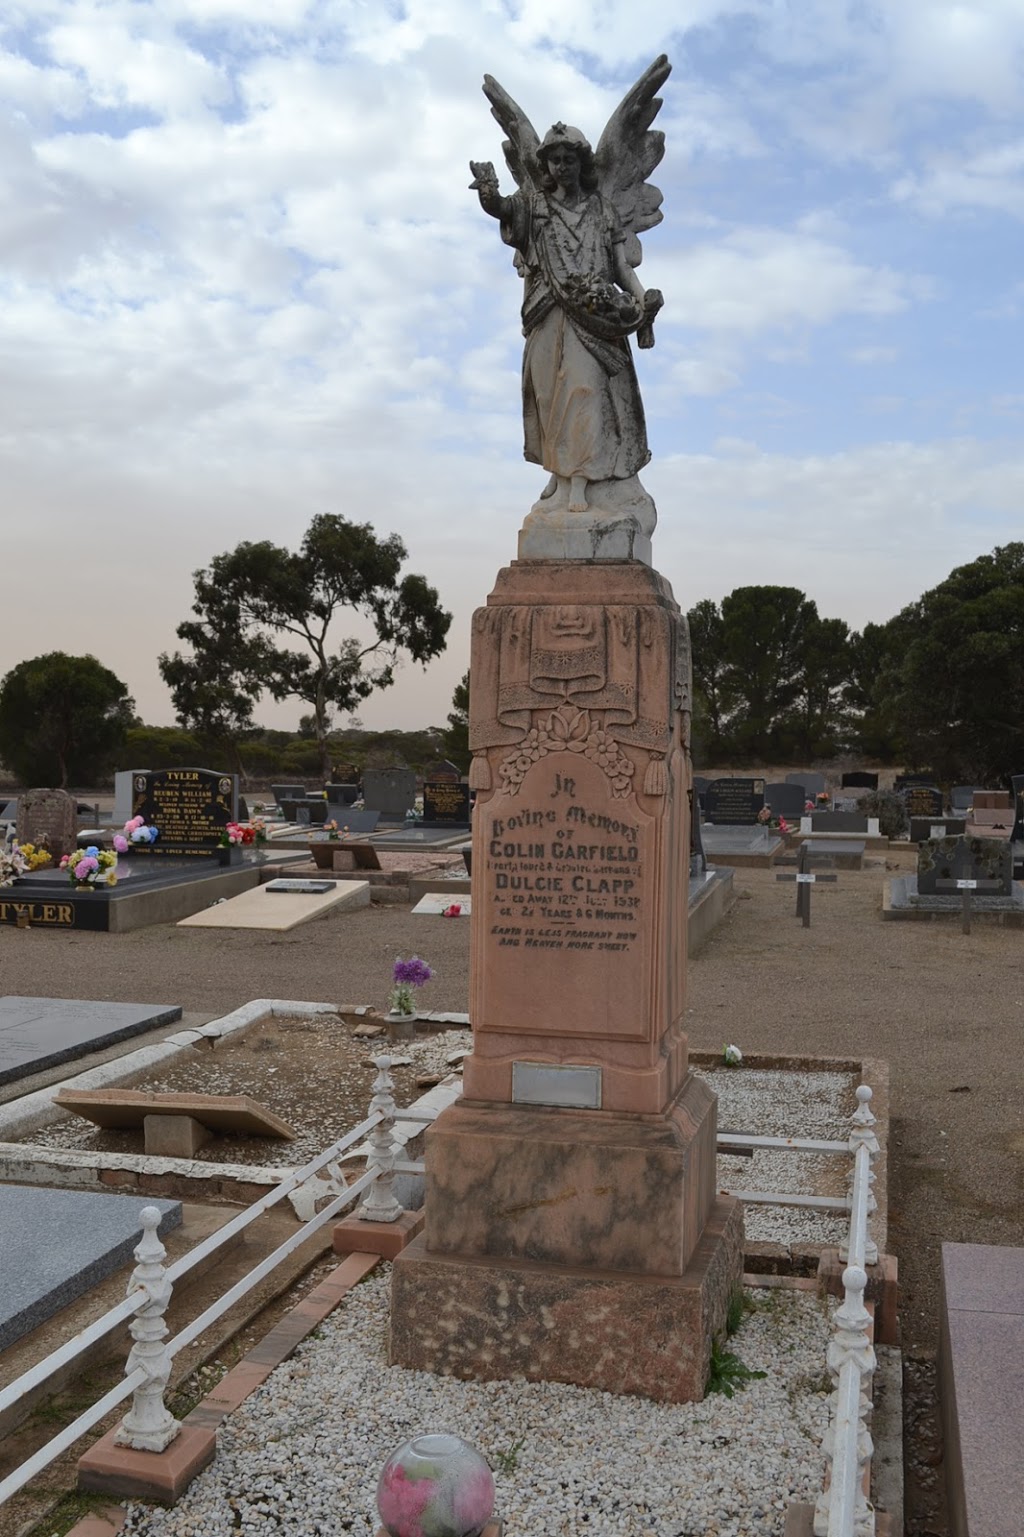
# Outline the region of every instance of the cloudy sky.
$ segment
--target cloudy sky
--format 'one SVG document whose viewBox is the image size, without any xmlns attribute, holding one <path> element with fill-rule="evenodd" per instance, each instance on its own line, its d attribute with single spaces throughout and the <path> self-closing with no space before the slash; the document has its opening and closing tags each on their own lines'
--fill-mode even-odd
<svg viewBox="0 0 1024 1537">
<path fill-rule="evenodd" d="M 959 564 L 1024 533 L 1024 386 L 1021 375 L 1024 4 L 1016 0 L 395 0 L 5 0 L 0 7 L 0 494 L 4 587 L 0 672 L 48 649 L 93 653 L 127 682 L 147 722 L 173 720 L 155 661 L 190 608 L 192 571 L 245 538 L 296 546 L 313 514 L 329 510 L 398 534 L 455 617 L 446 656 L 361 707 L 365 725 L 440 724 L 467 661 L 469 617 L 515 550 L 517 529 L 546 477 L 521 461 L 519 283 L 496 229 L 468 190 L 468 158 L 501 160 L 500 136 L 479 86 L 493 72 L 543 132 L 557 117 L 578 124 L 594 142 L 625 88 L 661 50 L 674 62 L 662 109 L 664 223 L 644 237 L 643 281 L 665 292 L 656 350 L 638 355 L 654 460 L 643 476 L 660 509 L 654 557 L 684 607 L 753 582 L 791 583 L 855 627 L 888 617 Z M 263 722 L 294 728 L 301 707 L 266 703 Z"/>
</svg>

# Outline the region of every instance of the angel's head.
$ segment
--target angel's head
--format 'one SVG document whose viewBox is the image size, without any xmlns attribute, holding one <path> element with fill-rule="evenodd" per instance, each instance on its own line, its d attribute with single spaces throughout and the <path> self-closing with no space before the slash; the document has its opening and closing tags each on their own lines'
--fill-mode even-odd
<svg viewBox="0 0 1024 1537">
<path fill-rule="evenodd" d="M 579 183 L 582 190 L 588 192 L 597 190 L 598 182 L 593 151 L 587 139 L 579 129 L 559 122 L 548 131 L 537 151 L 537 157 L 543 173 L 542 187 L 544 191 L 554 191 L 562 177 L 553 173 L 567 153 L 575 157 L 578 167 Z M 548 164 L 554 154 L 556 165 Z"/>
</svg>

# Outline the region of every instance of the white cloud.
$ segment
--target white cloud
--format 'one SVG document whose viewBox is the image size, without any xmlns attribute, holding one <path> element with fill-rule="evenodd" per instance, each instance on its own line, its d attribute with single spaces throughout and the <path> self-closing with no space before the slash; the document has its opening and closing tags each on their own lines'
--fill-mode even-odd
<svg viewBox="0 0 1024 1537">
<path fill-rule="evenodd" d="M 910 203 L 927 215 L 941 217 L 953 209 L 977 209 L 1009 214 L 1017 218 L 1024 217 L 1024 139 L 1017 139 L 965 156 L 950 152 L 933 156 L 924 171 L 907 173 L 893 184 L 892 195 L 895 200 Z"/>
<path fill-rule="evenodd" d="M 683 325 L 708 330 L 752 334 L 778 327 L 825 324 L 841 314 L 893 315 L 927 292 L 926 283 L 883 266 L 871 267 L 856 260 L 841 247 L 797 230 L 739 229 L 719 241 L 705 242 L 659 259 L 659 267 L 668 267 L 664 285 L 673 287 L 672 313 Z"/>
</svg>

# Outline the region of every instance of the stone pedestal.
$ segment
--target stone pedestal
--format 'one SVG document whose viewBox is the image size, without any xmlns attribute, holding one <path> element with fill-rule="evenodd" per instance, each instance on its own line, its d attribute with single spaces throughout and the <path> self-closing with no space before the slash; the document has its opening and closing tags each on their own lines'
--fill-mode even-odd
<svg viewBox="0 0 1024 1537">
<path fill-rule="evenodd" d="M 689 854 L 689 645 L 686 623 L 665 580 L 639 560 L 520 560 L 501 572 L 487 606 L 474 615 L 470 733 L 474 814 L 470 1008 L 475 1043 L 463 1066 L 465 1096 L 427 1131 L 425 1227 L 394 1264 L 391 1361 L 477 1379 L 525 1375 L 676 1401 L 702 1397 L 713 1336 L 720 1332 L 742 1267 L 742 1215 L 734 1200 L 716 1198 L 716 1098 L 688 1069 L 684 1026 Z"/>
</svg>

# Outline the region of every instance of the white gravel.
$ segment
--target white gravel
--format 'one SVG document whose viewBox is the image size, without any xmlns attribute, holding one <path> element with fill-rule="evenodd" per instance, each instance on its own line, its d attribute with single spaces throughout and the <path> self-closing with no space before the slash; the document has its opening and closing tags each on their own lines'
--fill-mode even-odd
<svg viewBox="0 0 1024 1537">
<path fill-rule="evenodd" d="M 856 1103 L 857 1077 L 847 1072 L 775 1070 L 742 1067 L 693 1070 L 708 1081 L 718 1096 L 718 1130 L 769 1136 L 791 1136 L 823 1140 L 847 1140 Z M 852 1162 L 849 1154 L 814 1154 L 777 1150 L 758 1150 L 751 1159 L 719 1154 L 718 1171 L 720 1189 L 839 1196 L 845 1196 Z M 744 1209 L 745 1234 L 748 1241 L 837 1244 L 847 1237 L 848 1218 L 792 1208 L 746 1203 Z"/>
<path fill-rule="evenodd" d="M 216 1460 L 172 1511 L 133 1505 L 124 1532 L 129 1537 L 233 1537 L 237 1532 L 285 1537 L 372 1537 L 377 1528 L 374 1495 L 379 1470 L 392 1449 L 413 1434 L 444 1430 L 474 1442 L 495 1467 L 499 1507 L 511 1537 L 580 1537 L 782 1537 L 787 1504 L 815 1500 L 825 1468 L 820 1444 L 827 1424 L 825 1357 L 832 1305 L 807 1293 L 747 1291 L 750 1310 L 729 1346 L 749 1368 L 768 1373 L 728 1398 L 714 1393 L 700 1404 L 672 1406 L 555 1384 L 461 1382 L 385 1365 L 390 1275 L 388 1266 L 353 1291 L 319 1330 L 224 1424 Z"/>
</svg>

